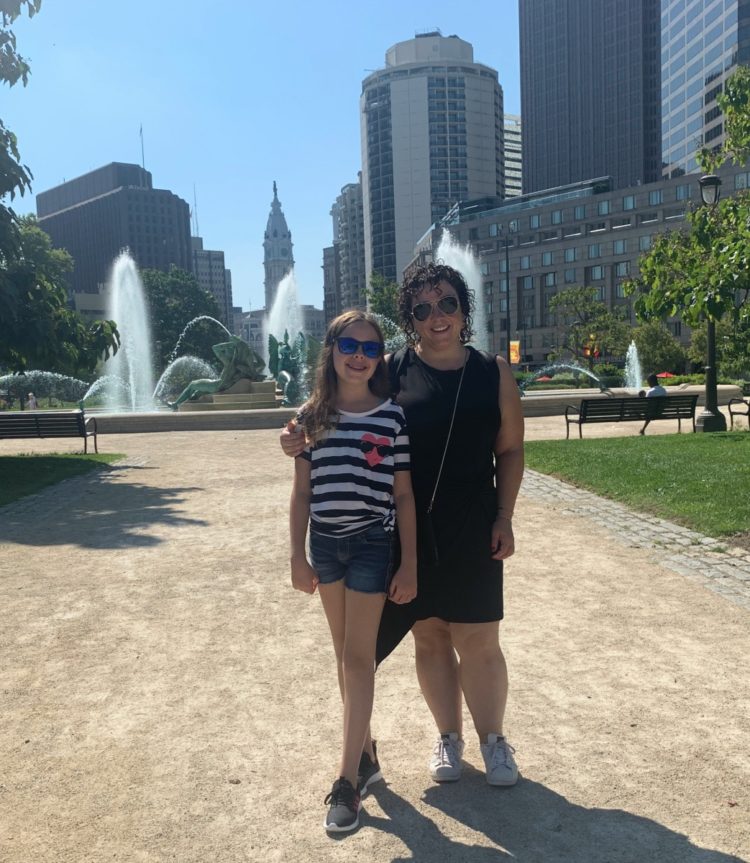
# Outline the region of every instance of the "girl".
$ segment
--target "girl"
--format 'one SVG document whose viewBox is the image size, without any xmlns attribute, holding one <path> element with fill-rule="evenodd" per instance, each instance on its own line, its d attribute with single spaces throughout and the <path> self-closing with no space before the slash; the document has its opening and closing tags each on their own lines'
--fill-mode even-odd
<svg viewBox="0 0 750 863">
<path fill-rule="evenodd" d="M 376 639 L 386 594 L 396 603 L 409 603 L 416 595 L 416 520 L 409 468 L 408 439 L 403 411 L 390 400 L 382 331 L 373 317 L 356 309 L 343 313 L 330 323 L 319 360 L 314 391 L 296 419 L 305 434 L 306 448 L 295 461 L 295 475 L 290 507 L 291 573 L 293 588 L 312 594 L 318 588 L 332 636 L 344 709 L 343 747 L 338 778 L 324 801 L 330 805 L 324 828 L 333 833 L 357 828 L 360 799 L 368 784 L 381 777 L 369 731 L 373 699 Z M 397 520 L 401 547 L 401 564 L 391 580 L 394 528 Z M 304 551 L 308 520 L 310 524 L 310 563 Z"/>
</svg>

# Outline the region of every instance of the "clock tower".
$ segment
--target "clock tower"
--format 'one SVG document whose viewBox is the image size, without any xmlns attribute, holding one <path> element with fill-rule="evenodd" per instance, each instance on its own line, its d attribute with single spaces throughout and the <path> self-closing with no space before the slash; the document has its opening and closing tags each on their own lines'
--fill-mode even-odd
<svg viewBox="0 0 750 863">
<path fill-rule="evenodd" d="M 277 188 L 275 180 L 273 186 L 273 199 L 264 237 L 264 267 L 265 307 L 267 315 L 272 308 L 280 281 L 291 271 L 294 265 L 292 239 L 277 194 Z"/>
</svg>

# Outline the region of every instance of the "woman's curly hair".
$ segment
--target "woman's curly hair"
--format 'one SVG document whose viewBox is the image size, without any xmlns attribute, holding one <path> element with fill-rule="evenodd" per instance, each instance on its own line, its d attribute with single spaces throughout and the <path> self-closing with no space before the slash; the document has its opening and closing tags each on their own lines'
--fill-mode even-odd
<svg viewBox="0 0 750 863">
<path fill-rule="evenodd" d="M 444 281 L 451 285 L 456 292 L 465 322 L 460 334 L 461 344 L 467 343 L 473 335 L 472 324 L 472 314 L 474 307 L 474 299 L 461 273 L 446 264 L 438 262 L 411 268 L 405 274 L 398 298 L 399 306 L 400 324 L 409 344 L 414 345 L 418 340 L 412 314 L 413 299 L 426 287 L 436 287 L 440 282 Z"/>
</svg>

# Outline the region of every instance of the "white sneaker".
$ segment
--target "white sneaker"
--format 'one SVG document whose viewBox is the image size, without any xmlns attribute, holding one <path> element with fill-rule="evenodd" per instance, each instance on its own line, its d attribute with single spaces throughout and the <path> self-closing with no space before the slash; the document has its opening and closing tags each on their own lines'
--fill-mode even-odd
<svg viewBox="0 0 750 863">
<path fill-rule="evenodd" d="M 485 763 L 487 784 L 498 786 L 510 786 L 516 784 L 518 777 L 518 768 L 513 757 L 514 749 L 507 741 L 505 737 L 490 733 L 487 738 L 487 743 L 481 744 L 481 751 Z"/>
<path fill-rule="evenodd" d="M 456 732 L 442 734 L 436 741 L 429 765 L 430 772 L 433 779 L 438 782 L 445 782 L 456 781 L 461 777 L 462 765 L 461 761 L 464 748 L 464 742 L 460 740 Z"/>
</svg>

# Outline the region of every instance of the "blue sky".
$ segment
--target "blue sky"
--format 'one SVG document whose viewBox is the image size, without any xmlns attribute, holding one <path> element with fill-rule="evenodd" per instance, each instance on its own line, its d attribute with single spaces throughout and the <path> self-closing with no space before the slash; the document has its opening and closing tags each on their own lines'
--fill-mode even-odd
<svg viewBox="0 0 750 863">
<path fill-rule="evenodd" d="M 361 163 L 358 108 L 361 80 L 372 70 L 383 67 L 386 48 L 417 33 L 439 28 L 445 36 L 455 34 L 473 44 L 475 61 L 497 68 L 504 91 L 506 113 L 520 113 L 517 0 L 458 2 L 409 0 L 290 2 L 265 4 L 202 0 L 44 0 L 41 12 L 32 19 L 18 19 L 14 27 L 20 51 L 33 69 L 28 88 L 0 89 L 3 120 L 18 136 L 22 159 L 34 173 L 34 194 L 112 161 L 141 162 L 139 127 L 143 123 L 145 162 L 157 188 L 168 188 L 192 204 L 195 183 L 199 226 L 207 248 L 223 249 L 233 276 L 234 304 L 253 309 L 263 305 L 262 241 L 275 180 L 292 235 L 300 301 L 322 306 L 322 248 L 332 242 L 330 206 L 344 184 L 355 181 Z M 17 212 L 34 212 L 34 200 L 28 195 L 16 201 Z"/>
</svg>

